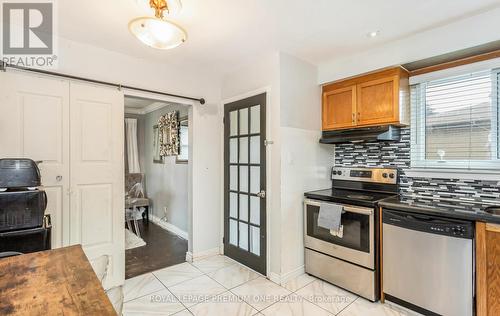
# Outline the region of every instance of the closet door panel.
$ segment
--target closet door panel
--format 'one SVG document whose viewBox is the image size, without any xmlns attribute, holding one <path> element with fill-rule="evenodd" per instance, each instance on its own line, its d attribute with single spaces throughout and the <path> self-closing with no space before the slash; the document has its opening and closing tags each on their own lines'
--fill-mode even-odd
<svg viewBox="0 0 500 316">
<path fill-rule="evenodd" d="M 113 191 L 112 184 L 108 184 L 82 185 L 78 186 L 77 198 L 80 200 L 81 212 L 81 242 L 87 247 L 104 246 L 113 242 L 113 210 L 112 206 L 113 200 Z"/>
<path fill-rule="evenodd" d="M 106 288 L 123 284 L 125 266 L 124 229 L 124 113 L 123 94 L 116 89 L 75 83 L 71 83 L 71 188 L 72 192 L 71 201 L 71 244 L 81 243 L 86 254 L 91 259 L 104 255 L 109 256 L 111 262 L 105 284 Z"/>
<path fill-rule="evenodd" d="M 41 162 L 39 166 L 41 171 L 42 183 L 48 197 L 48 203 L 45 213 L 51 215 L 52 223 L 52 248 L 57 248 L 69 244 L 69 123 L 69 82 L 53 78 L 39 77 L 23 73 L 8 72 L 0 74 L 0 158 L 28 158 Z"/>
<path fill-rule="evenodd" d="M 86 136 L 82 137 L 80 150 L 81 154 L 81 163 L 92 164 L 97 162 L 108 163 L 112 160 L 112 149 L 109 142 L 112 136 L 112 130 L 113 126 L 112 122 L 113 108 L 113 104 L 95 102 L 88 100 L 80 100 L 78 106 L 81 111 L 81 134 Z"/>
<path fill-rule="evenodd" d="M 24 122 L 23 135 L 24 153 L 28 156 L 37 156 L 37 159 L 41 160 L 45 163 L 58 163 L 62 162 L 63 147 L 61 140 L 63 133 L 63 103 L 59 97 L 26 94 L 21 96 L 22 98 Z"/>
</svg>

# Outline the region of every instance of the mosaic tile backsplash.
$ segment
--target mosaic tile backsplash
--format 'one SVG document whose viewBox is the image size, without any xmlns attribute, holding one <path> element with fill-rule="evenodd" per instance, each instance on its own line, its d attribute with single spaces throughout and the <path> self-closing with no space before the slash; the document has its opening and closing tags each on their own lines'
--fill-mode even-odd
<svg viewBox="0 0 500 316">
<path fill-rule="evenodd" d="M 429 198 L 450 199 L 458 199 L 470 202 L 495 203 L 498 204 L 500 197 L 500 181 L 448 179 L 442 179 L 411 177 L 405 175 L 404 171 L 410 167 L 410 128 L 403 128 L 401 131 L 401 138 L 399 142 L 350 143 L 344 144 L 339 144 L 335 146 L 335 166 L 364 167 L 371 167 L 400 168 L 400 193 L 404 195 L 416 195 Z"/>
</svg>

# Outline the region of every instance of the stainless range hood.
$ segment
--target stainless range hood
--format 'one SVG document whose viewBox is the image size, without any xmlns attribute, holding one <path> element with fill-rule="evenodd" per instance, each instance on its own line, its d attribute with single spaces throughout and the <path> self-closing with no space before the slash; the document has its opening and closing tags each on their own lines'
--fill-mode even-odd
<svg viewBox="0 0 500 316">
<path fill-rule="evenodd" d="M 400 141 L 400 127 L 392 125 L 386 125 L 384 126 L 380 126 L 360 128 L 340 130 L 330 131 L 324 131 L 320 140 L 320 143 L 327 144 L 337 144 L 353 142 L 369 142 L 392 141 Z"/>
</svg>

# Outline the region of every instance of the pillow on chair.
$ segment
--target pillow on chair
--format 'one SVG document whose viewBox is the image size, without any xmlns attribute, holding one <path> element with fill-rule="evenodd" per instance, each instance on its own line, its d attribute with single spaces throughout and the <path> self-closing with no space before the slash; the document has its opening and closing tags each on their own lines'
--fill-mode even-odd
<svg viewBox="0 0 500 316">
<path fill-rule="evenodd" d="M 129 173 L 125 175 L 125 190 L 126 196 L 127 194 L 129 198 L 145 198 L 144 181 L 144 174 L 140 173 Z"/>
<path fill-rule="evenodd" d="M 117 314 L 122 316 L 122 312 L 124 297 L 122 286 L 117 286 L 119 287 L 114 287 L 105 291 Z M 92 267 L 102 285 L 107 275 L 107 270 L 109 262 L 109 256 L 104 255 L 90 261 Z"/>
<path fill-rule="evenodd" d="M 102 285 L 107 274 L 107 271 L 109 260 L 108 256 L 104 255 L 92 260 L 90 260 L 90 263 L 100 282 L 101 282 Z"/>
</svg>

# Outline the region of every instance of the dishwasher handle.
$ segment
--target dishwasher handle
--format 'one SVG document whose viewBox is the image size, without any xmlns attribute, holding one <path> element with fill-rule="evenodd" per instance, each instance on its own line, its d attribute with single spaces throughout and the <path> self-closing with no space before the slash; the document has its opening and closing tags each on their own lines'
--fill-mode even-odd
<svg viewBox="0 0 500 316">
<path fill-rule="evenodd" d="M 387 223 L 396 222 L 404 223 L 419 222 L 429 223 L 435 221 L 436 219 L 426 215 L 421 214 L 409 213 L 398 212 L 396 211 L 384 210 L 383 215 L 385 220 L 386 219 L 387 219 Z"/>
<path fill-rule="evenodd" d="M 423 214 L 408 212 L 389 210 L 384 209 L 382 215 L 382 221 L 384 225 L 391 225 L 412 230 L 453 237 L 471 239 L 474 237 L 474 226 L 472 222 L 446 218 Z"/>
</svg>

